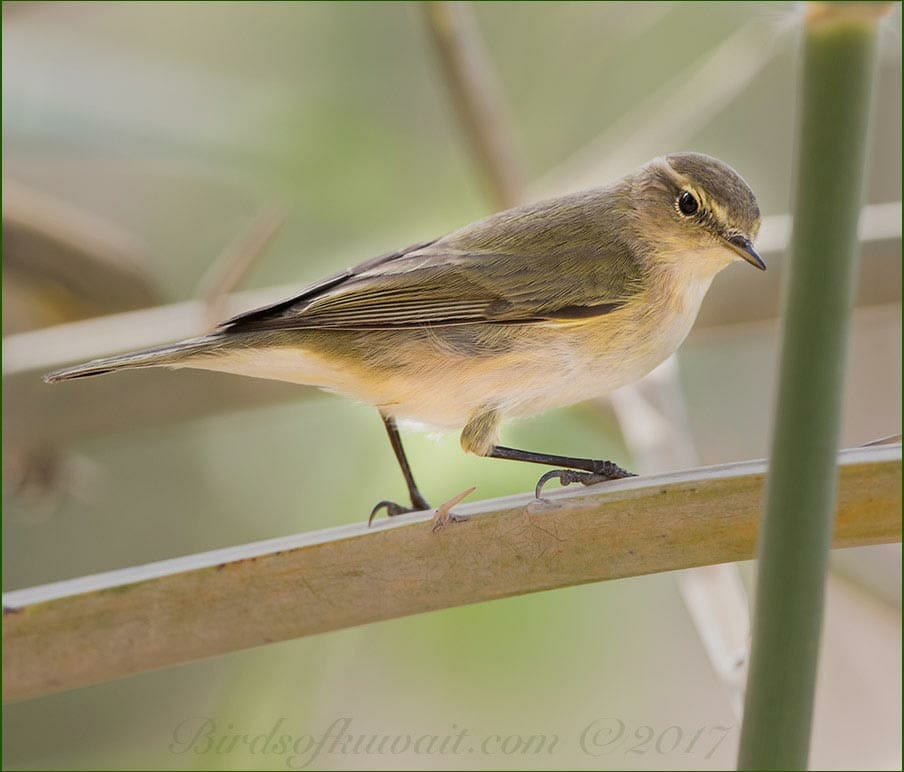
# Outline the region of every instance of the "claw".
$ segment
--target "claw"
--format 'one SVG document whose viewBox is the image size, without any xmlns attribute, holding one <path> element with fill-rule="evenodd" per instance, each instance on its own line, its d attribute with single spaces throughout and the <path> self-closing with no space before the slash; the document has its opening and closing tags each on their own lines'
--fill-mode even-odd
<svg viewBox="0 0 904 772">
<path fill-rule="evenodd" d="M 372 510 L 368 519 L 368 527 L 372 526 L 372 521 L 381 509 L 385 509 L 388 517 L 392 517 L 411 512 L 416 511 L 412 509 L 404 507 L 394 502 L 388 500 L 384 500 L 377 503 Z"/>
<path fill-rule="evenodd" d="M 600 464 L 597 472 L 582 471 L 567 469 L 551 470 L 540 477 L 535 488 L 535 497 L 540 500 L 542 490 L 545 484 L 552 479 L 558 479 L 563 487 L 573 483 L 579 483 L 586 486 L 613 480 L 636 476 L 636 474 L 623 469 L 615 464 L 607 461 Z"/>
<path fill-rule="evenodd" d="M 592 473 L 570 470 L 560 469 L 558 470 L 551 470 L 540 477 L 535 488 L 535 498 L 540 499 L 542 490 L 546 483 L 553 479 L 558 479 L 563 487 L 576 482 L 581 482 L 584 484 L 591 484 L 584 482 L 583 477 Z"/>
</svg>

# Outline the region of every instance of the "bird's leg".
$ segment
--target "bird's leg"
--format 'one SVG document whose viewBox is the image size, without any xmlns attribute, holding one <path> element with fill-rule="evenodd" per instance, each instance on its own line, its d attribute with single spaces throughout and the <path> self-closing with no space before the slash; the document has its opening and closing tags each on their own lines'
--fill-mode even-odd
<svg viewBox="0 0 904 772">
<path fill-rule="evenodd" d="M 418 489 L 405 453 L 399 433 L 394 418 L 380 414 L 389 437 L 390 442 L 406 482 L 412 506 L 408 508 L 388 500 L 381 501 L 375 505 L 370 514 L 367 525 L 370 525 L 376 515 L 381 509 L 385 509 L 388 517 L 390 517 L 410 512 L 428 510 L 430 506 Z"/>
<path fill-rule="evenodd" d="M 635 474 L 624 469 L 610 461 L 575 458 L 520 450 L 501 446 L 495 446 L 487 453 L 489 457 L 563 467 L 565 468 L 551 470 L 540 477 L 535 489 L 535 496 L 539 499 L 544 485 L 551 479 L 557 479 L 564 485 L 579 483 L 586 485 L 634 476 Z"/>
<path fill-rule="evenodd" d="M 505 447 L 496 444 L 501 417 L 497 409 L 491 406 L 485 406 L 472 413 L 462 432 L 461 443 L 464 450 L 481 456 L 534 463 L 565 468 L 551 470 L 540 478 L 535 489 L 535 494 L 538 499 L 545 483 L 556 477 L 564 486 L 575 482 L 587 485 L 636 475 L 609 461 L 576 458 L 532 452 Z"/>
</svg>

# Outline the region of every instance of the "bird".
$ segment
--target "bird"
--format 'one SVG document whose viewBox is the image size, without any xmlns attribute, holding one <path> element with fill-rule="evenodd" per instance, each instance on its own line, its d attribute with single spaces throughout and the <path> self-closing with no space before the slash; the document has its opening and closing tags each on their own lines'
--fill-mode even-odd
<svg viewBox="0 0 904 772">
<path fill-rule="evenodd" d="M 400 420 L 438 431 L 460 430 L 461 448 L 475 455 L 557 467 L 538 479 L 536 497 L 549 480 L 588 485 L 634 475 L 611 461 L 569 457 L 500 446 L 500 425 L 507 419 L 525 417 L 599 397 L 640 379 L 676 351 L 689 333 L 714 276 L 739 259 L 763 271 L 767 267 L 753 245 L 762 221 L 757 200 L 748 183 L 728 164 L 699 152 L 679 152 L 656 158 L 609 184 L 501 211 L 440 237 L 375 257 L 308 286 L 294 297 L 235 316 L 205 335 L 162 346 L 92 361 L 46 374 L 49 383 L 137 368 L 155 367 L 204 369 L 315 386 L 377 407 L 407 487 L 410 506 L 383 499 L 372 509 L 368 523 L 383 509 L 388 516 L 431 509 L 417 485 L 397 428 Z"/>
</svg>

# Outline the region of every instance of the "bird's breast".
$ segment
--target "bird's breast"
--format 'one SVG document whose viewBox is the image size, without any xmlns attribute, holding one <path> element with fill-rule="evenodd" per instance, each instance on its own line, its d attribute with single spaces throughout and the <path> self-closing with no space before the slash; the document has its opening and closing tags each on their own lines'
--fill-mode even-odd
<svg viewBox="0 0 904 772">
<path fill-rule="evenodd" d="M 238 350 L 210 361 L 190 365 L 319 386 L 374 405 L 387 414 L 442 429 L 460 429 L 475 412 L 490 407 L 504 416 L 528 416 L 604 395 L 647 374 L 676 350 L 691 329 L 710 279 L 680 283 L 654 282 L 618 310 L 579 321 L 504 325 L 468 325 L 388 331 L 301 331 L 293 341 L 272 347 Z"/>
</svg>

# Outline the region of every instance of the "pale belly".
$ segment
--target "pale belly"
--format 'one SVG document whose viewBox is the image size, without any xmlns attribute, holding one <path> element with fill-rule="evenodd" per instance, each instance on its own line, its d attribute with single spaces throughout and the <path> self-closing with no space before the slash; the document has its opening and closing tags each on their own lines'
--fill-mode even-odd
<svg viewBox="0 0 904 772">
<path fill-rule="evenodd" d="M 576 336 L 570 342 L 538 341 L 532 351 L 524 355 L 502 357 L 497 361 L 471 365 L 467 363 L 449 364 L 448 368 L 423 374 L 418 380 L 404 384 L 380 403 L 381 409 L 395 416 L 442 428 L 456 429 L 462 427 L 475 412 L 491 407 L 503 417 L 526 417 L 600 397 L 640 379 L 661 363 L 677 349 L 692 325 L 692 320 L 678 320 L 678 326 L 652 344 L 648 341 L 638 345 L 629 341 L 615 343 L 606 335 L 587 334 Z"/>
<path fill-rule="evenodd" d="M 312 385 L 376 406 L 385 414 L 441 430 L 462 428 L 474 413 L 492 407 L 502 418 L 528 416 L 602 396 L 647 374 L 676 350 L 691 328 L 706 286 L 678 303 L 665 304 L 662 311 L 627 318 L 622 311 L 570 326 L 560 324 L 513 326 L 499 333 L 505 346 L 497 353 L 451 351 L 439 331 L 426 335 L 400 334 L 395 342 L 383 333 L 369 348 L 367 333 L 361 333 L 354 342 L 372 361 L 362 365 L 361 356 L 336 355 L 323 345 L 329 333 L 320 333 L 320 346 L 304 346 L 304 337 L 292 346 L 249 347 L 191 363 L 187 366 Z"/>
<path fill-rule="evenodd" d="M 675 352 L 691 330 L 711 277 L 687 284 L 685 293 L 671 303 L 657 304 L 658 313 L 646 312 L 634 318 L 610 314 L 590 324 L 579 324 L 567 329 L 560 325 L 538 326 L 517 350 L 507 355 L 482 361 L 448 361 L 445 366 L 426 369 L 414 380 L 387 384 L 387 393 L 380 401 L 368 400 L 395 416 L 442 428 L 461 428 L 476 411 L 492 407 L 503 417 L 525 417 L 599 397 L 642 378 Z"/>
</svg>

